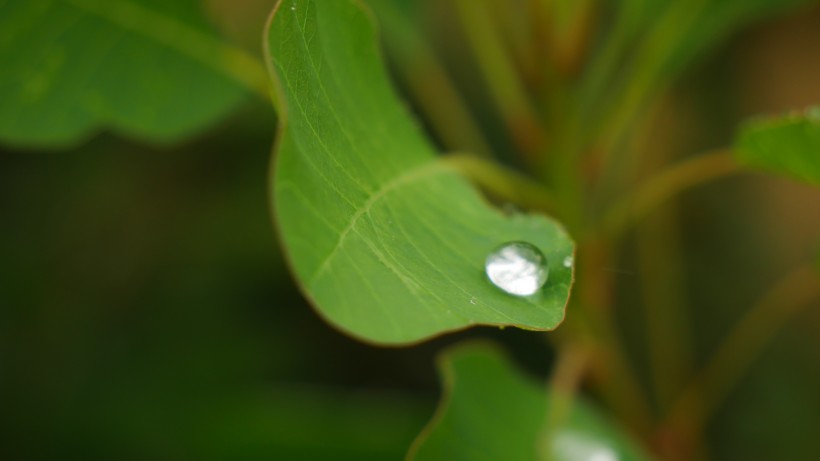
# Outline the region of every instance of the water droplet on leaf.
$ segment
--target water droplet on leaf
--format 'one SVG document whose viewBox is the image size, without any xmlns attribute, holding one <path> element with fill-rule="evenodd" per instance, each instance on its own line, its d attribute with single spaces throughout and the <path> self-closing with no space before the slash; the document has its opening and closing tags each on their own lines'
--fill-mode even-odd
<svg viewBox="0 0 820 461">
<path fill-rule="evenodd" d="M 574 262 L 574 257 L 570 255 L 570 256 L 565 257 L 563 261 L 563 266 L 566 268 L 570 268 L 573 266 Z"/>
<path fill-rule="evenodd" d="M 493 284 L 509 294 L 520 296 L 529 296 L 534 294 L 546 283 L 548 276 L 548 268 L 546 258 L 538 248 L 528 242 L 510 242 L 501 246 L 490 254 L 486 259 L 485 270 L 488 277 Z"/>
</svg>

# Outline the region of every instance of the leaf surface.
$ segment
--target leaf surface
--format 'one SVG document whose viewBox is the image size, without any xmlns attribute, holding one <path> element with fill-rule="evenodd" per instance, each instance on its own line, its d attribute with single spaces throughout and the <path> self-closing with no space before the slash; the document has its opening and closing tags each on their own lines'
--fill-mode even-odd
<svg viewBox="0 0 820 461">
<path fill-rule="evenodd" d="M 750 121 L 741 128 L 735 140 L 735 151 L 738 161 L 749 166 L 817 185 L 820 185 L 820 106 L 809 109 L 801 113 L 796 113 L 778 117 L 759 119 Z"/>
<path fill-rule="evenodd" d="M 254 66 L 251 58 L 219 41 L 204 21 L 200 2 L 193 0 L 168 2 L 155 0 L 0 0 L 0 101 L 0 142 L 28 147 L 60 147 L 76 143 L 99 129 L 111 129 L 119 133 L 158 142 L 173 142 L 200 132 L 238 106 L 247 93 L 238 73 L 231 75 L 232 69 L 243 67 L 242 75 L 252 75 Z"/>
<path fill-rule="evenodd" d="M 489 205 L 477 190 L 440 157 L 397 97 L 388 80 L 378 48 L 372 18 L 357 4 L 348 0 L 286 0 L 280 3 L 269 27 L 267 47 L 272 73 L 278 89 L 279 113 L 284 120 L 278 143 L 273 184 L 274 208 L 286 252 L 301 287 L 324 318 L 351 335 L 377 343 L 406 343 L 477 324 L 513 325 L 536 330 L 552 330 L 562 321 L 572 279 L 572 270 L 561 263 L 574 252 L 572 242 L 562 227 L 546 216 L 525 214 L 506 215 Z M 487 255 L 503 242 L 523 240 L 536 245 L 548 257 L 550 274 L 546 287 L 531 298 L 517 298 L 500 291 L 485 278 L 483 267 Z"/>
<path fill-rule="evenodd" d="M 421 461 L 499 460 L 516 461 L 530 461 L 549 457 L 554 461 L 644 461 L 648 459 L 629 439 L 606 420 L 591 406 L 576 398 L 566 419 L 548 436 L 545 427 L 550 401 L 543 388 L 524 376 L 493 346 L 479 342 L 455 347 L 443 354 L 439 363 L 445 394 L 433 419 L 411 448 L 408 460 Z"/>
</svg>

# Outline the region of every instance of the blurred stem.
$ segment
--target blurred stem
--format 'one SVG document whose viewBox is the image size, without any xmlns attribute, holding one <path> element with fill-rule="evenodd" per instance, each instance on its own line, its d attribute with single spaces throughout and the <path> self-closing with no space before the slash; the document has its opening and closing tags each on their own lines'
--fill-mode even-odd
<svg viewBox="0 0 820 461">
<path fill-rule="evenodd" d="M 693 350 L 687 291 L 684 285 L 684 275 L 678 207 L 675 201 L 649 212 L 643 221 L 636 223 L 634 233 L 635 254 L 639 273 L 639 288 L 645 335 L 645 348 L 651 388 L 657 414 L 663 414 L 692 372 L 693 362 Z M 668 164 L 676 154 L 675 148 L 668 145 L 669 139 L 664 128 L 668 124 L 677 125 L 677 117 L 667 120 L 658 116 L 658 112 L 675 113 L 671 110 L 661 111 L 660 104 L 641 117 L 641 123 L 619 156 L 618 169 L 614 171 L 608 170 L 619 178 L 617 186 L 602 190 L 602 197 L 615 190 L 620 190 L 634 178 L 639 171 L 654 173 Z M 641 165 L 637 164 L 637 158 L 642 158 Z M 672 105 L 663 102 L 667 109 Z"/>
<path fill-rule="evenodd" d="M 512 7 L 510 2 L 503 2 L 494 1 L 487 3 L 497 21 L 499 29 L 499 34 L 507 44 L 515 64 L 526 87 L 535 88 L 540 84 L 544 65 L 540 59 L 540 55 L 536 49 L 535 31 L 532 24 L 530 12 L 525 8 Z"/>
<path fill-rule="evenodd" d="M 597 351 L 597 359 L 600 372 L 597 388 L 612 409 L 622 416 L 627 423 L 639 434 L 645 435 L 649 433 L 652 422 L 651 411 L 647 396 L 637 377 L 634 366 L 626 351 L 619 331 L 616 327 L 611 312 L 604 313 L 603 318 L 598 320 L 595 330 L 600 339 Z"/>
<path fill-rule="evenodd" d="M 486 0 L 455 0 L 456 9 L 476 60 L 485 78 L 492 96 L 504 119 L 508 129 L 518 149 L 528 163 L 532 165 L 538 162 L 537 156 L 545 142 L 545 136 L 541 122 L 534 108 L 530 102 L 530 97 L 509 55 L 503 46 L 497 26 L 494 21 Z"/>
<path fill-rule="evenodd" d="M 483 157 L 492 157 L 492 150 L 476 121 L 441 63 L 422 35 L 409 25 L 410 21 L 398 11 L 393 1 L 372 2 L 372 8 L 379 12 L 379 17 L 382 21 L 383 37 L 390 52 L 391 60 L 422 109 L 431 120 L 433 128 L 448 149 L 473 152 Z"/>
<path fill-rule="evenodd" d="M 555 199 L 541 184 L 518 172 L 491 161 L 485 160 L 471 155 L 458 153 L 441 156 L 440 161 L 466 177 L 493 195 L 527 209 L 534 209 L 548 214 L 555 213 Z"/>
<path fill-rule="evenodd" d="M 535 0 L 533 5 L 534 13 L 538 18 L 543 18 L 538 22 L 543 25 L 548 25 L 540 38 L 543 42 L 543 46 L 546 56 L 553 65 L 554 69 L 563 77 L 568 77 L 576 73 L 582 64 L 589 39 L 590 31 L 593 20 L 593 13 L 597 4 L 597 0 Z"/>
<path fill-rule="evenodd" d="M 683 259 L 680 253 L 680 239 L 676 207 L 670 207 L 659 210 L 636 227 L 637 257 L 641 275 L 640 282 L 647 336 L 647 350 L 654 396 L 659 410 L 664 412 L 686 378 L 691 373 L 692 361 L 691 331 L 686 300 L 686 291 L 682 285 L 683 273 L 681 266 Z"/>
<path fill-rule="evenodd" d="M 548 384 L 548 406 L 546 410 L 547 417 L 538 448 L 539 452 L 539 459 L 543 461 L 553 461 L 553 437 L 567 419 L 571 412 L 574 400 L 581 382 L 590 362 L 590 351 L 580 343 L 574 342 L 563 345 L 559 352 L 556 364 Z"/>
<path fill-rule="evenodd" d="M 547 424 L 553 428 L 558 427 L 567 417 L 571 408 L 573 398 L 580 385 L 583 376 L 589 364 L 590 352 L 586 347 L 579 343 L 570 343 L 563 346 L 559 353 L 557 363 L 549 382 L 549 395 L 553 398 L 553 402 L 548 411 L 548 419 Z"/>
<path fill-rule="evenodd" d="M 690 384 L 680 395 L 665 418 L 662 430 L 693 439 L 703 432 L 703 427 L 721 403 L 747 372 L 756 358 L 787 324 L 806 308 L 810 306 L 810 301 L 820 298 L 820 277 L 812 264 L 805 264 L 794 269 L 773 285 L 730 331 L 706 365 L 695 375 Z"/>
<path fill-rule="evenodd" d="M 626 350 L 612 314 L 612 304 L 614 297 L 612 273 L 605 270 L 611 263 L 608 244 L 602 241 L 590 241 L 579 254 L 580 257 L 576 264 L 576 271 L 580 271 L 577 295 L 579 310 L 575 313 L 576 321 L 582 323 L 583 330 L 590 332 L 588 336 L 594 343 L 593 372 L 593 384 L 612 410 L 621 416 L 625 422 L 640 434 L 649 434 L 651 426 L 651 414 L 645 391 L 641 386 Z"/>
<path fill-rule="evenodd" d="M 598 113 L 606 84 L 615 80 L 615 75 L 618 63 L 623 61 L 626 47 L 632 37 L 631 32 L 637 27 L 629 21 L 637 15 L 635 9 L 635 2 L 624 1 L 618 3 L 618 8 L 611 31 L 606 36 L 601 49 L 589 63 L 589 69 L 585 71 L 581 81 L 579 94 L 582 98 L 581 103 L 584 115 L 589 117 L 589 113 Z"/>
<path fill-rule="evenodd" d="M 134 2 L 126 0 L 119 0 L 108 2 L 102 2 L 91 0 L 67 0 L 68 4 L 107 21 L 176 51 L 225 76 L 266 100 L 271 98 L 270 85 L 268 75 L 260 59 L 245 51 L 200 31 L 171 17 L 161 14 Z"/>
<path fill-rule="evenodd" d="M 724 150 L 718 150 L 684 160 L 653 176 L 617 202 L 605 215 L 600 228 L 602 233 L 615 239 L 632 224 L 638 221 L 653 209 L 684 191 L 698 185 L 739 171 L 739 166 L 735 161 L 730 151 Z"/>
<path fill-rule="evenodd" d="M 629 78 L 624 80 L 623 88 L 614 90 L 615 98 L 608 106 L 613 109 L 604 116 L 601 124 L 593 127 L 592 138 L 598 140 L 598 145 L 595 151 L 596 158 L 592 162 L 605 167 L 612 159 L 613 148 L 633 123 L 650 96 L 663 88 L 666 82 L 663 82 L 663 67 L 668 57 L 675 49 L 676 44 L 680 42 L 682 37 L 690 32 L 692 23 L 697 19 L 704 0 L 694 0 L 685 2 L 672 2 L 661 17 L 653 23 L 653 27 L 641 42 L 632 68 L 636 70 Z"/>
</svg>

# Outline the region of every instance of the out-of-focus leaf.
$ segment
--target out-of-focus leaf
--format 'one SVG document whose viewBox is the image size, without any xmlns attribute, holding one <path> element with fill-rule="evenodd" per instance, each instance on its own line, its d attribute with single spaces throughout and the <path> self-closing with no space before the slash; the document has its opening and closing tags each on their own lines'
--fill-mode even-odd
<svg viewBox="0 0 820 461">
<path fill-rule="evenodd" d="M 246 97 L 246 88 L 254 79 L 264 82 L 264 73 L 251 57 L 219 41 L 204 20 L 197 0 L 167 2 L 156 0 L 0 0 L 0 101 L 0 141 L 18 146 L 57 147 L 76 143 L 96 130 L 106 128 L 130 136 L 158 142 L 172 142 L 197 133 L 226 115 Z"/>
<path fill-rule="evenodd" d="M 562 321 L 572 279 L 572 269 L 561 264 L 573 251 L 573 243 L 560 225 L 543 215 L 506 215 L 488 205 L 476 189 L 439 156 L 400 103 L 388 81 L 377 47 L 373 23 L 358 5 L 348 0 L 286 0 L 281 3 L 268 29 L 268 56 L 277 85 L 280 116 L 284 121 L 279 140 L 273 185 L 275 213 L 287 254 L 303 290 L 324 317 L 348 333 L 367 340 L 384 343 L 405 343 L 477 324 L 512 325 L 535 330 L 553 329 Z M 528 241 L 541 249 L 549 260 L 549 282 L 537 295 L 527 298 L 513 298 L 492 285 L 484 275 L 484 262 L 488 254 L 505 241 Z"/>
<path fill-rule="evenodd" d="M 435 417 L 415 443 L 408 458 L 417 461 L 452 461 L 485 459 L 489 460 L 528 461 L 550 458 L 555 461 L 587 461 L 592 460 L 611 461 L 648 460 L 635 445 L 603 418 L 589 405 L 577 399 L 565 421 L 551 432 L 550 440 L 544 440 L 548 433 L 545 429 L 550 401 L 543 388 L 520 374 L 497 349 L 484 344 L 473 344 L 455 348 L 445 353 L 440 362 L 440 372 L 444 380 L 445 394 Z"/>
<path fill-rule="evenodd" d="M 736 136 L 735 147 L 736 156 L 740 162 L 749 166 L 814 184 L 820 186 L 820 106 L 808 109 L 804 112 L 778 117 L 754 120 L 744 125 Z"/>
</svg>

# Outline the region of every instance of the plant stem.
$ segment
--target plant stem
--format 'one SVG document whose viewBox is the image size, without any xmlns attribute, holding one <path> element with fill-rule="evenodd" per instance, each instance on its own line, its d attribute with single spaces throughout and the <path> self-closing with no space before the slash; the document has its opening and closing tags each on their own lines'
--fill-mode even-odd
<svg viewBox="0 0 820 461">
<path fill-rule="evenodd" d="M 629 21 L 638 15 L 634 8 L 634 2 L 624 1 L 619 4 L 613 20 L 613 25 L 602 44 L 600 49 L 593 57 L 589 63 L 589 69 L 585 71 L 580 83 L 580 91 L 579 91 L 581 111 L 585 119 L 600 110 L 600 105 L 607 83 L 615 80 L 615 75 L 618 63 L 624 60 L 624 53 L 637 27 Z"/>
<path fill-rule="evenodd" d="M 392 1 L 372 2 L 372 8 L 376 9 L 382 22 L 382 29 L 390 32 L 382 34 L 390 51 L 391 60 L 422 109 L 430 119 L 433 128 L 448 149 L 469 151 L 484 157 L 492 157 L 492 150 L 478 124 L 441 63 L 422 35 L 409 26 L 407 17 L 402 16 Z"/>
<path fill-rule="evenodd" d="M 590 352 L 588 348 L 580 343 L 574 342 L 562 346 L 559 352 L 557 361 L 548 384 L 548 406 L 546 412 L 547 416 L 538 447 L 539 451 L 539 459 L 543 461 L 553 461 L 553 439 L 556 433 L 564 423 L 571 412 L 575 396 L 590 362 Z"/>
<path fill-rule="evenodd" d="M 810 305 L 810 301 L 820 298 L 820 277 L 812 265 L 806 264 L 795 268 L 772 286 L 732 329 L 719 346 L 709 361 L 694 377 L 688 387 L 680 394 L 661 425 L 662 430 L 679 434 L 683 437 L 694 438 L 701 433 L 706 422 L 753 364 L 755 359 L 788 323 Z"/>
<path fill-rule="evenodd" d="M 535 37 L 537 29 L 532 22 L 532 15 L 527 7 L 511 7 L 509 2 L 496 2 L 489 2 L 489 7 L 498 25 L 499 35 L 507 44 L 513 59 L 512 60 L 519 72 L 524 85 L 529 88 L 536 88 L 540 85 L 545 66 L 537 49 L 537 41 Z"/>
<path fill-rule="evenodd" d="M 629 358 L 618 330 L 610 313 L 605 315 L 603 321 L 598 321 L 596 331 L 600 338 L 597 358 L 600 373 L 598 377 L 597 387 L 611 408 L 621 415 L 624 419 L 637 433 L 645 435 L 649 433 L 652 422 L 651 412 L 647 397 L 637 377 L 634 366 Z"/>
<path fill-rule="evenodd" d="M 637 260 L 640 270 L 640 287 L 646 334 L 646 347 L 656 407 L 663 413 L 692 371 L 692 346 L 690 342 L 691 332 L 686 299 L 686 291 L 682 285 L 683 274 L 677 211 L 676 207 L 668 207 L 658 211 L 636 226 L 636 240 Z"/>
<path fill-rule="evenodd" d="M 457 171 L 493 195 L 527 209 L 533 209 L 549 214 L 555 212 L 555 199 L 541 184 L 514 170 L 504 167 L 497 163 L 466 154 L 448 154 L 440 158 L 441 162 Z"/>
<path fill-rule="evenodd" d="M 590 360 L 590 351 L 584 346 L 579 343 L 570 343 L 563 346 L 559 353 L 557 362 L 548 386 L 549 392 L 553 399 L 548 412 L 548 425 L 554 428 L 560 425 L 567 417 L 571 408 L 573 398 L 577 391 Z"/>
<path fill-rule="evenodd" d="M 690 158 L 674 165 L 647 180 L 634 191 L 628 194 L 608 210 L 602 221 L 601 232 L 611 238 L 615 239 L 632 224 L 641 219 L 652 210 L 669 199 L 695 186 L 739 171 L 739 167 L 728 150 L 720 150 Z"/>
<path fill-rule="evenodd" d="M 638 379 L 613 317 L 611 305 L 614 296 L 612 274 L 602 269 L 610 265 L 609 248 L 606 241 L 590 241 L 579 254 L 580 259 L 576 265 L 581 271 L 578 277 L 578 306 L 582 308 L 575 315 L 578 321 L 582 322 L 594 344 L 593 383 L 610 408 L 638 433 L 645 435 L 650 433 L 651 423 L 651 414 L 646 395 Z"/>
<path fill-rule="evenodd" d="M 652 391 L 655 414 L 663 414 L 693 371 L 693 347 L 691 341 L 691 330 L 687 292 L 684 286 L 684 259 L 682 254 L 679 216 L 677 204 L 672 202 L 653 211 L 643 220 L 635 224 L 633 242 L 637 267 L 641 312 L 643 317 L 644 347 L 649 379 L 648 384 Z M 669 144 L 670 140 L 667 126 L 675 126 L 676 116 L 670 119 L 658 116 L 660 104 L 651 110 L 642 114 L 640 123 L 619 157 L 618 163 L 607 170 L 608 174 L 614 173 L 622 179 L 608 188 L 603 188 L 600 197 L 604 197 L 616 190 L 620 190 L 641 171 L 653 173 L 666 166 L 677 153 L 677 149 Z M 667 102 L 662 105 L 672 107 Z M 638 164 L 638 158 L 643 160 Z"/>
<path fill-rule="evenodd" d="M 509 131 L 519 150 L 529 164 L 537 163 L 536 155 L 540 152 L 545 141 L 543 127 L 535 110 L 530 101 L 530 97 L 519 76 L 509 55 L 503 47 L 496 25 L 485 0 L 457 0 L 455 4 L 468 40 L 471 44 L 477 62 L 485 78 L 492 96 L 506 123 Z"/>
<path fill-rule="evenodd" d="M 531 8 L 535 16 L 542 19 L 539 24 L 548 25 L 540 38 L 545 55 L 558 73 L 563 79 L 576 73 L 581 66 L 586 52 L 594 17 L 593 13 L 598 3 L 594 0 L 535 0 Z"/>
<path fill-rule="evenodd" d="M 632 67 L 637 71 L 626 79 L 622 89 L 615 89 L 615 99 L 608 105 L 611 109 L 603 118 L 602 123 L 593 125 L 592 129 L 593 137 L 600 143 L 595 150 L 597 157 L 592 163 L 606 166 L 612 158 L 613 148 L 636 119 L 651 95 L 660 92 L 669 83 L 663 81 L 665 65 L 669 56 L 674 54 L 676 47 L 691 30 L 691 24 L 699 18 L 700 10 L 705 0 L 693 0 L 685 2 L 673 2 L 653 24 L 652 28 L 641 42 Z"/>
</svg>

